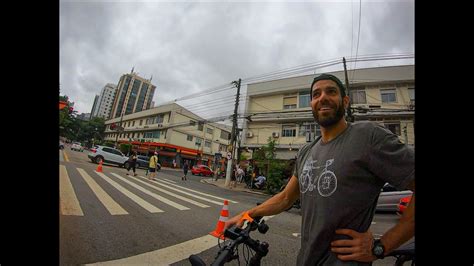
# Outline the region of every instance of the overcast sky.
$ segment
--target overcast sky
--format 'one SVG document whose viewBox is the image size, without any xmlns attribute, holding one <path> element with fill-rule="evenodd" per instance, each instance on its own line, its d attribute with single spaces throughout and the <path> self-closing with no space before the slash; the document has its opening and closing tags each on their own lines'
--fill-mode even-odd
<svg viewBox="0 0 474 266">
<path fill-rule="evenodd" d="M 293 67 L 335 59 L 376 54 L 414 54 L 414 1 L 362 1 L 360 14 L 358 1 L 307 1 L 296 3 L 281 1 L 276 2 L 256 1 L 215 2 L 181 1 L 62 1 L 60 5 L 60 95 L 68 95 L 78 113 L 90 113 L 95 95 L 99 93 L 106 83 L 117 84 L 121 75 L 130 72 L 132 68 L 142 77 L 147 78 L 153 76 L 152 83 L 157 86 L 154 97 L 155 106 L 170 101 L 227 84 L 239 78 L 243 79 Z M 223 108 L 232 112 L 232 103 L 224 98 L 231 99 L 236 91 L 230 88 L 228 97 L 221 94 L 207 94 L 190 101 L 177 101 L 201 115 L 211 117 L 211 109 Z M 405 59 L 386 63 L 393 65 L 406 63 Z M 335 70 L 340 70 L 343 65 L 338 65 Z M 359 37 L 359 13 L 361 20 Z M 357 63 L 356 67 L 363 66 L 363 63 Z"/>
</svg>

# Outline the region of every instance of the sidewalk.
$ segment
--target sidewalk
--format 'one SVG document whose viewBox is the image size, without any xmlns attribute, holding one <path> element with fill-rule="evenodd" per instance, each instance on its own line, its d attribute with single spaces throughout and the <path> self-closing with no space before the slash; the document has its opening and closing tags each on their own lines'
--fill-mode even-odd
<svg viewBox="0 0 474 266">
<path fill-rule="evenodd" d="M 205 183 L 214 185 L 224 189 L 242 192 L 252 193 L 254 194 L 267 195 L 269 195 L 264 192 L 264 190 L 260 190 L 247 188 L 245 183 L 237 183 L 235 189 L 234 187 L 230 188 L 225 186 L 225 178 L 219 178 L 216 182 L 214 178 L 204 178 L 200 180 L 201 183 Z"/>
</svg>

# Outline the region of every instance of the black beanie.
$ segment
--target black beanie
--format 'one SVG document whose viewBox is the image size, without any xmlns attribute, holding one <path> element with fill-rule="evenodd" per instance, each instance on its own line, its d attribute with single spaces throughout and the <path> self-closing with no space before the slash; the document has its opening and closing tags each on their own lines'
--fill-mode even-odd
<svg viewBox="0 0 474 266">
<path fill-rule="evenodd" d="M 346 96 L 346 91 L 345 87 L 341 81 L 335 76 L 330 74 L 322 74 L 316 77 L 315 77 L 311 85 L 310 90 L 310 96 L 312 99 L 312 88 L 314 84 L 318 81 L 323 80 L 331 80 L 335 82 L 338 86 L 340 90 L 342 97 Z"/>
</svg>

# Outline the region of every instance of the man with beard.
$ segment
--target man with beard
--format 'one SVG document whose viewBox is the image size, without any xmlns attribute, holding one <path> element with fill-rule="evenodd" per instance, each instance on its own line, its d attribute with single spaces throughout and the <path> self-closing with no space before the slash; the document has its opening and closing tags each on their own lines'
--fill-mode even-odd
<svg viewBox="0 0 474 266">
<path fill-rule="evenodd" d="M 321 128 L 321 137 L 306 145 L 299 150 L 292 177 L 284 190 L 261 204 L 232 218 L 226 222 L 225 229 L 233 225 L 242 226 L 243 222 L 242 218 L 246 213 L 251 217 L 274 215 L 286 210 L 300 197 L 301 203 L 302 224 L 301 231 L 301 247 L 297 259 L 297 265 L 371 265 L 372 261 L 381 258 L 414 236 L 414 210 L 415 194 L 399 222 L 376 240 L 369 230 L 382 186 L 387 182 L 401 190 L 409 189 L 415 192 L 414 149 L 400 142 L 397 136 L 383 127 L 371 122 L 348 123 L 345 119 L 345 110 L 350 102 L 341 81 L 333 75 L 323 74 L 316 77 L 311 85 L 311 105 L 314 118 Z"/>
</svg>

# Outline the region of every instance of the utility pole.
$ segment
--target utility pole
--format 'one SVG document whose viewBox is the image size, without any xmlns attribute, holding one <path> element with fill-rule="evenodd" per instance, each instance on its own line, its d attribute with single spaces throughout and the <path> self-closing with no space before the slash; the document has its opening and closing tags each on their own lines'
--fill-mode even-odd
<svg viewBox="0 0 474 266">
<path fill-rule="evenodd" d="M 347 70 L 346 66 L 346 62 L 345 57 L 343 57 L 343 61 L 345 77 L 346 89 L 346 95 L 349 96 L 349 84 Z M 354 122 L 354 118 L 352 114 L 351 105 L 351 101 L 349 101 L 349 103 L 347 111 L 347 118 L 346 120 L 350 122 Z"/>
<path fill-rule="evenodd" d="M 231 136 L 231 151 L 232 155 L 230 159 L 228 159 L 227 169 L 226 173 L 226 177 L 225 186 L 228 186 L 230 182 L 232 169 L 233 159 L 235 155 L 235 149 L 236 149 L 235 145 L 237 133 L 237 114 L 239 101 L 240 93 L 241 79 L 239 79 L 237 83 L 237 81 L 233 81 L 232 84 L 234 84 L 237 88 L 236 100 L 233 117 L 233 122 Z"/>
</svg>

